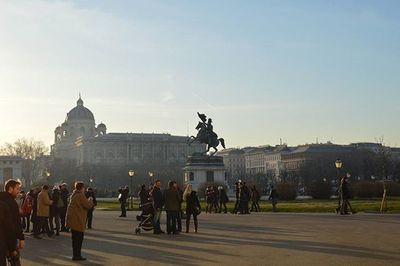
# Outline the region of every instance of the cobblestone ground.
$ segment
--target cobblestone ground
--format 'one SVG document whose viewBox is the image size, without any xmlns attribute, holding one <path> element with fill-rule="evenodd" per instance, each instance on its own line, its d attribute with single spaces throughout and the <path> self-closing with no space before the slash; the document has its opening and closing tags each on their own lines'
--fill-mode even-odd
<svg viewBox="0 0 400 266">
<path fill-rule="evenodd" d="M 154 235 L 148 231 L 136 236 L 133 231 L 137 223 L 134 219 L 135 213 L 127 213 L 132 218 L 118 218 L 119 212 L 95 211 L 94 229 L 86 232 L 82 254 L 88 258 L 87 262 L 75 263 L 71 261 L 71 242 L 69 234 L 62 233 L 61 236 L 37 240 L 27 235 L 26 248 L 22 254 L 22 265 L 42 266 L 47 265 L 57 266 L 62 265 L 228 265 L 400 265 L 400 215 L 357 214 L 353 216 L 337 216 L 333 214 L 309 214 L 265 213 L 242 216 L 229 214 L 208 214 L 202 213 L 199 217 L 200 228 L 198 234 L 193 233 L 176 235 Z M 165 212 L 163 218 L 165 226 Z"/>
</svg>

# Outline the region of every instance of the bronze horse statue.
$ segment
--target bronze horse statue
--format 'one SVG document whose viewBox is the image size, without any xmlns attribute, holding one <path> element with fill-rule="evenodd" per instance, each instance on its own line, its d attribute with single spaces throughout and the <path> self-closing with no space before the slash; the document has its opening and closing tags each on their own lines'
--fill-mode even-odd
<svg viewBox="0 0 400 266">
<path fill-rule="evenodd" d="M 197 136 L 193 136 L 189 137 L 188 142 L 189 145 L 196 141 L 207 145 L 207 151 L 204 153 L 208 153 L 212 147 L 215 151 L 210 155 L 213 156 L 218 150 L 217 146 L 218 147 L 220 143 L 225 150 L 225 142 L 223 138 L 218 138 L 218 135 L 213 131 L 212 120 L 208 118 L 208 122 L 206 124 L 206 115 L 197 113 L 202 122 L 199 122 L 195 129 L 198 131 Z"/>
</svg>

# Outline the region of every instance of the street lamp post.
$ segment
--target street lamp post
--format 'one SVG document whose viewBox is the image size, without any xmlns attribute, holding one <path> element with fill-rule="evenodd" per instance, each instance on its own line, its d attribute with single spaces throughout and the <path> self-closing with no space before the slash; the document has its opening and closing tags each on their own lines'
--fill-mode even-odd
<svg viewBox="0 0 400 266">
<path fill-rule="evenodd" d="M 49 171 L 46 171 L 46 182 L 50 182 L 49 181 L 51 174 Z"/>
<path fill-rule="evenodd" d="M 134 170 L 129 170 L 128 173 L 130 177 L 130 188 L 131 192 L 130 197 L 130 208 L 132 211 L 133 207 L 133 177 L 135 174 Z"/>
<path fill-rule="evenodd" d="M 335 164 L 337 171 L 337 180 L 339 180 L 340 169 L 341 169 L 343 164 L 341 160 L 339 159 L 337 159 L 335 163 Z"/>
<path fill-rule="evenodd" d="M 340 184 L 340 169 L 341 169 L 343 164 L 341 160 L 339 159 L 338 158 L 335 162 L 335 164 L 337 171 L 337 178 L 338 192 L 339 190 Z M 339 213 L 341 206 L 341 196 L 340 192 L 339 192 L 338 199 L 338 206 L 336 210 L 336 213 Z"/>
<path fill-rule="evenodd" d="M 150 178 L 151 183 L 153 183 L 153 179 L 154 173 L 150 171 L 149 170 L 148 174 Z"/>
</svg>

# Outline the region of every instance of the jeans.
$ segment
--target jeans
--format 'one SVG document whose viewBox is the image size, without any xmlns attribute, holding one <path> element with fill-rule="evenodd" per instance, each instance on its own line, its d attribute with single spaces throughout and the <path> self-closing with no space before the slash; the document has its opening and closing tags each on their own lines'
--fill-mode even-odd
<svg viewBox="0 0 400 266">
<path fill-rule="evenodd" d="M 92 208 L 88 210 L 87 213 L 87 228 L 92 228 L 92 224 L 93 216 L 94 208 Z"/>
<path fill-rule="evenodd" d="M 59 213 L 55 213 L 51 215 L 49 220 L 50 224 L 50 227 L 51 231 L 54 231 L 54 226 L 53 219 L 55 223 L 55 225 L 56 232 L 58 232 L 60 231 L 60 215 Z"/>
<path fill-rule="evenodd" d="M 160 222 L 161 214 L 162 210 L 161 209 L 157 209 L 154 211 L 153 224 L 154 228 L 154 232 L 159 232 L 161 231 Z"/>
<path fill-rule="evenodd" d="M 49 235 L 53 232 L 51 231 L 50 231 L 48 219 L 48 217 L 39 217 L 39 216 L 37 217 L 38 221 L 38 232 L 34 233 L 37 235 L 40 234 L 42 230 Z"/>
<path fill-rule="evenodd" d="M 259 202 L 257 201 L 252 201 L 251 211 L 255 210 L 253 211 L 258 212 L 260 211 L 260 209 Z"/>
<path fill-rule="evenodd" d="M 167 211 L 167 232 L 168 234 L 172 233 L 176 233 L 177 231 L 177 227 L 176 229 L 177 223 L 177 221 L 178 211 Z"/>
<path fill-rule="evenodd" d="M 224 202 L 220 201 L 219 211 L 221 214 L 222 210 L 222 206 L 224 206 L 224 213 L 228 213 L 227 212 L 226 202 Z"/>
<path fill-rule="evenodd" d="M 121 201 L 120 206 L 121 210 L 121 214 L 120 217 L 126 217 L 126 203 L 125 201 Z"/>
<path fill-rule="evenodd" d="M 61 225 L 61 229 L 62 231 L 68 229 L 65 227 L 66 223 L 66 217 L 67 207 L 62 207 L 60 210 L 60 215 Z"/>
<path fill-rule="evenodd" d="M 178 231 L 180 231 L 181 233 L 182 229 L 182 211 L 178 211 L 177 214 L 177 227 Z"/>
<path fill-rule="evenodd" d="M 198 228 L 198 224 L 197 215 L 195 214 L 190 210 L 186 210 L 186 232 L 189 232 L 190 218 L 192 214 L 193 216 L 194 223 L 195 227 L 195 231 L 197 232 Z"/>
</svg>

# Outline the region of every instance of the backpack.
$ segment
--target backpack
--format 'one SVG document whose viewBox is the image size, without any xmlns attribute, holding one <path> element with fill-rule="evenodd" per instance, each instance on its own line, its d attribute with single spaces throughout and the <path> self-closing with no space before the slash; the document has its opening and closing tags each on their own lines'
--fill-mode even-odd
<svg viewBox="0 0 400 266">
<path fill-rule="evenodd" d="M 21 207 L 21 211 L 23 216 L 27 216 L 31 214 L 33 207 L 33 199 L 29 196 L 27 196 L 23 202 Z"/>
</svg>

